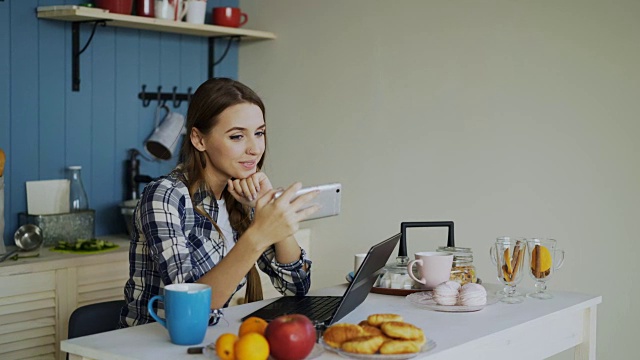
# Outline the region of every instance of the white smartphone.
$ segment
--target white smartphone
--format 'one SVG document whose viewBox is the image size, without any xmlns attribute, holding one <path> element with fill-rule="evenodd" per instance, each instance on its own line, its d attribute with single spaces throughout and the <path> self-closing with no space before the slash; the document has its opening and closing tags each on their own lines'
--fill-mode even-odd
<svg viewBox="0 0 640 360">
<path fill-rule="evenodd" d="M 295 197 L 296 197 L 309 192 L 317 190 L 321 192 L 307 205 L 311 206 L 315 204 L 319 205 L 319 210 L 307 217 L 303 221 L 311 220 L 321 218 L 338 215 L 340 213 L 341 205 L 341 183 L 332 183 L 307 187 L 305 187 L 297 191 Z M 282 194 L 282 191 L 278 191 L 275 196 L 278 197 Z"/>
</svg>

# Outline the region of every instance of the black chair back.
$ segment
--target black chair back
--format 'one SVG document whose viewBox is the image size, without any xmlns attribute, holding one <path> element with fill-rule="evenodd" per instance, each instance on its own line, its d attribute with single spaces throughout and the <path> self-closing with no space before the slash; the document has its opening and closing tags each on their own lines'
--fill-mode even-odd
<svg viewBox="0 0 640 360">
<path fill-rule="evenodd" d="M 117 300 L 98 303 L 83 306 L 76 309 L 71 314 L 68 325 L 68 339 L 100 333 L 117 329 L 119 322 L 121 309 L 126 305 L 125 300 Z"/>
</svg>

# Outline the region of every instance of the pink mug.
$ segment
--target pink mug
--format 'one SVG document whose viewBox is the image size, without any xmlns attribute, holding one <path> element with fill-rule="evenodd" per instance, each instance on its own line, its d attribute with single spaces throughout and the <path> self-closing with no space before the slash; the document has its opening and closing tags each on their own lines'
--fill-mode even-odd
<svg viewBox="0 0 640 360">
<path fill-rule="evenodd" d="M 431 290 L 441 283 L 450 279 L 451 270 L 453 262 L 453 254 L 444 252 L 415 252 L 415 260 L 411 260 L 407 265 L 407 271 L 410 278 L 422 285 L 421 287 L 427 290 Z M 414 264 L 418 265 L 418 276 L 421 278 L 414 277 L 413 268 Z"/>
<path fill-rule="evenodd" d="M 214 25 L 224 26 L 229 27 L 239 27 L 245 24 L 248 20 L 248 15 L 242 12 L 239 8 L 227 7 L 214 7 L 212 15 L 212 21 Z"/>
</svg>

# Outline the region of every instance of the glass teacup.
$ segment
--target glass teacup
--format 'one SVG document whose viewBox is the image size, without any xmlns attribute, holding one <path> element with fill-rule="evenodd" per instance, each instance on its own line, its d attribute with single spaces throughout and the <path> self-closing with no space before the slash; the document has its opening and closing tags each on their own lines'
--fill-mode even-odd
<svg viewBox="0 0 640 360">
<path fill-rule="evenodd" d="M 546 283 L 553 274 L 555 270 L 559 269 L 563 264 L 565 255 L 564 250 L 556 249 L 557 241 L 553 239 L 543 238 L 532 238 L 527 240 L 528 246 L 528 252 L 530 261 L 528 265 L 528 270 L 531 276 L 535 281 L 535 285 L 536 291 L 527 294 L 528 297 L 539 299 L 550 299 L 554 296 L 547 291 Z"/>
<path fill-rule="evenodd" d="M 526 239 L 517 237 L 499 237 L 490 249 L 491 260 L 497 267 L 497 276 L 500 281 L 506 285 L 504 289 L 504 296 L 500 301 L 507 303 L 514 304 L 523 302 L 524 298 L 518 293 L 516 293 L 516 286 L 522 279 L 524 257 L 527 246 Z"/>
</svg>

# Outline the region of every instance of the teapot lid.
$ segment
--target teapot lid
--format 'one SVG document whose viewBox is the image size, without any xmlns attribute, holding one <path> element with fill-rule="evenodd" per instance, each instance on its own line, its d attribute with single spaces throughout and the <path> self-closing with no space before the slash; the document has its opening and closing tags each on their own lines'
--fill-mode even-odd
<svg viewBox="0 0 640 360">
<path fill-rule="evenodd" d="M 395 262 L 390 262 L 383 268 L 389 272 L 396 273 L 405 273 L 407 270 L 407 266 L 410 259 L 408 256 L 397 256 L 395 260 Z"/>
</svg>

